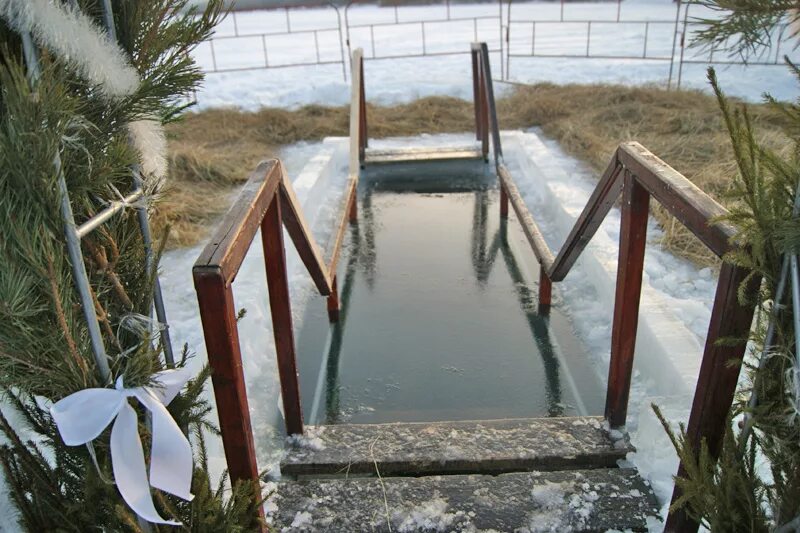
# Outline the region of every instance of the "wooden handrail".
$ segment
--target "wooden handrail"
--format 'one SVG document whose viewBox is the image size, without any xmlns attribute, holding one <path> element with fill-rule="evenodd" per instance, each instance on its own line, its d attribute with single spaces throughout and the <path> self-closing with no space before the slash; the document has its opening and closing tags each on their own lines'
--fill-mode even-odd
<svg viewBox="0 0 800 533">
<path fill-rule="evenodd" d="M 502 159 L 502 151 L 494 93 L 493 88 L 488 48 L 485 42 L 477 42 L 471 44 L 471 51 L 473 75 L 473 86 L 476 128 L 476 138 L 482 142 L 482 150 L 484 158 L 488 158 L 488 148 L 490 136 L 493 144 L 493 153 L 496 166 Z"/>
<path fill-rule="evenodd" d="M 326 265 L 306 222 L 290 181 L 279 160 L 261 162 L 248 180 L 236 201 L 218 226 L 210 242 L 202 251 L 193 268 L 193 276 L 199 305 L 227 464 L 232 480 L 258 480 L 258 472 L 242 363 L 232 285 L 257 232 L 261 228 L 271 314 L 287 433 L 302 434 L 304 429 L 296 362 L 295 346 L 283 232 L 285 226 L 320 295 L 328 297 L 328 311 L 332 321 L 338 319 L 339 309 L 335 270 L 345 226 L 356 214 L 355 179 L 351 178 L 344 204 L 330 263 Z"/>
<path fill-rule="evenodd" d="M 605 416 L 612 427 L 625 426 L 633 366 L 646 242 L 646 232 L 650 198 L 654 198 L 720 258 L 731 251 L 736 230 L 732 225 L 718 220 L 728 211 L 674 169 L 636 142 L 628 142 L 619 146 L 589 200 L 555 259 L 517 189 L 511 174 L 502 162 L 497 166 L 501 188 L 512 205 L 541 267 L 540 304 L 550 303 L 550 280 L 562 282 L 618 198 L 622 197 L 621 228 Z M 740 287 L 750 272 L 723 260 L 687 432 L 688 438 L 697 454 L 703 441 L 714 458 L 718 456 L 726 427 L 727 413 L 732 403 L 754 311 L 754 304 L 741 305 L 738 296 Z M 696 531 L 697 525 L 683 511 L 669 515 L 666 527 L 668 531 Z M 747 289 L 752 296 L 757 290 L 760 279 L 750 279 Z M 681 495 L 677 487 L 673 496 L 673 502 Z M 723 339 L 737 341 L 719 343 Z M 684 472 L 682 464 L 678 475 Z"/>
<path fill-rule="evenodd" d="M 623 143 L 618 147 L 585 207 L 555 258 L 522 198 L 511 174 L 503 162 L 493 101 L 486 45 L 477 43 L 472 46 L 477 138 L 484 140 L 485 155 L 488 125 L 487 108 L 492 112 L 492 134 L 496 144 L 495 157 L 500 188 L 500 215 L 507 218 L 509 201 L 516 213 L 528 241 L 540 265 L 539 306 L 550 305 L 552 281 L 563 281 L 617 200 L 622 197 L 620 238 L 605 415 L 611 427 L 623 427 L 626 421 L 639 312 L 650 198 L 654 198 L 719 257 L 723 258 L 699 375 L 687 429 L 687 437 L 697 455 L 703 442 L 714 459 L 719 455 L 755 310 L 754 303 L 740 304 L 739 295 L 745 281 L 746 302 L 754 302 L 760 281 L 747 270 L 725 261 L 723 256 L 732 250 L 737 228 L 719 220 L 729 212 L 677 171 L 636 142 Z M 679 532 L 696 531 L 698 526 L 683 510 L 669 514 L 665 530 Z M 681 495 L 676 486 L 672 498 L 673 504 Z M 678 475 L 686 474 L 681 463 Z"/>
</svg>

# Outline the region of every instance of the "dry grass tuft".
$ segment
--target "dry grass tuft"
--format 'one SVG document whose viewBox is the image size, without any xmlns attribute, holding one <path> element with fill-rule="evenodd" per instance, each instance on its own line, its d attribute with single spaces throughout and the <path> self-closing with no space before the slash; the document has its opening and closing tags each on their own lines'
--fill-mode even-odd
<svg viewBox="0 0 800 533">
<path fill-rule="evenodd" d="M 560 86 L 543 84 L 531 87 L 521 87 L 509 98 L 498 103 L 501 124 L 539 125 L 546 135 L 557 140 L 566 151 L 587 163 L 600 175 L 607 165 L 614 149 L 623 141 L 638 141 L 724 205 L 737 200 L 729 197 L 731 182 L 736 173 L 730 142 L 714 97 L 697 91 L 668 91 L 658 88 L 597 85 L 576 85 Z M 701 265 L 717 265 L 717 259 L 693 235 L 659 206 L 653 204 L 653 211 L 665 231 L 663 243 L 674 252 L 690 259 Z M 764 105 L 752 105 L 750 109 L 754 124 L 763 141 L 774 147 L 789 146 L 782 129 L 785 118 L 775 110 Z"/>
<path fill-rule="evenodd" d="M 668 91 L 652 87 L 637 88 L 603 85 L 540 85 L 519 87 L 509 96 L 498 101 L 499 123 L 504 130 L 540 126 L 545 134 L 558 141 L 566 151 L 584 161 L 599 173 L 605 168 L 613 151 L 621 142 L 632 140 L 640 142 L 725 205 L 735 200 L 726 196 L 735 172 L 730 146 L 714 97 L 695 91 Z M 245 180 L 258 161 L 275 156 L 277 148 L 286 144 L 348 134 L 348 109 L 344 107 L 326 107 L 313 105 L 294 110 L 266 109 L 255 112 L 245 112 L 233 109 L 217 109 L 187 115 L 184 120 L 168 129 L 170 141 L 171 186 L 160 203 L 155 220 L 157 227 L 171 226 L 169 247 L 193 244 L 206 238 L 211 221 L 227 209 L 229 195 L 233 187 Z M 470 131 L 474 128 L 472 103 L 449 97 L 429 97 L 407 104 L 385 107 L 368 105 L 368 131 L 371 138 L 420 134 Z M 714 259 L 700 243 L 659 208 L 654 211 L 666 231 L 665 244 L 674 251 L 701 264 L 714 264 Z M 766 142 L 774 146 L 787 145 L 787 140 L 781 130 L 783 117 L 764 105 L 753 105 L 751 109 L 754 124 Z"/>
</svg>

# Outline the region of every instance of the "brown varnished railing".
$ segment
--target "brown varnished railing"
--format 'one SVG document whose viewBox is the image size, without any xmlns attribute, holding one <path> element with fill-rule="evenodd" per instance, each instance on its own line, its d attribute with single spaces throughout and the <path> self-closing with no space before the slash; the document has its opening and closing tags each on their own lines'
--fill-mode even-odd
<svg viewBox="0 0 800 533">
<path fill-rule="evenodd" d="M 738 303 L 739 288 L 750 273 L 724 260 L 736 231 L 731 225 L 717 221 L 728 212 L 679 173 L 635 141 L 620 145 L 561 249 L 553 255 L 503 161 L 487 46 L 477 42 L 472 48 L 476 135 L 487 158 L 491 139 L 501 192 L 500 214 L 506 218 L 510 202 L 540 266 L 539 304 L 550 305 L 552 281 L 562 282 L 618 198 L 622 198 L 620 242 L 605 415 L 612 427 L 625 426 L 636 339 L 650 197 L 654 198 L 723 260 L 698 381 L 686 435 L 697 452 L 704 441 L 713 457 L 718 457 L 755 307 Z M 360 49 L 353 54 L 353 79 L 350 124 L 350 173 L 330 260 L 325 264 L 303 218 L 302 211 L 279 160 L 261 162 L 196 263 L 193 270 L 228 467 L 233 480 L 259 479 L 243 374 L 232 285 L 257 230 L 261 228 L 276 349 L 287 430 L 291 434 L 304 432 L 295 358 L 294 339 L 282 228 L 286 228 L 318 291 L 328 297 L 329 319 L 338 320 L 336 269 L 347 224 L 357 218 L 356 196 L 358 172 L 367 144 L 362 61 Z M 681 511 L 669 515 L 667 531 L 694 531 L 698 526 Z M 749 278 L 748 290 L 754 293 L 760 280 Z M 680 496 L 676 488 L 672 501 Z"/>
<path fill-rule="evenodd" d="M 510 172 L 501 162 L 497 171 L 502 185 L 541 267 L 540 304 L 550 302 L 550 280 L 562 282 L 618 198 L 622 197 L 620 242 L 612 329 L 611 350 L 605 416 L 612 427 L 624 426 L 626 421 L 637 331 L 650 198 L 655 199 L 717 255 L 723 259 L 700 371 L 687 429 L 687 437 L 699 454 L 700 443 L 705 442 L 713 457 L 718 456 L 726 428 L 727 414 L 732 404 L 755 306 L 740 304 L 738 296 L 740 287 L 750 272 L 724 260 L 725 254 L 732 249 L 735 227 L 717 220 L 728 212 L 682 175 L 638 143 L 630 142 L 620 145 L 558 254 L 554 257 L 520 195 Z M 696 531 L 697 525 L 684 512 L 670 513 L 666 526 L 667 531 Z M 748 289 L 752 295 L 759 284 L 759 279 L 750 279 Z M 673 502 L 681 495 L 676 487 Z M 682 464 L 678 475 L 684 473 Z"/>
<path fill-rule="evenodd" d="M 753 302 L 760 280 L 750 276 L 750 272 L 725 260 L 726 254 L 732 250 L 736 229 L 731 224 L 719 221 L 729 212 L 677 171 L 636 142 L 623 143 L 618 147 L 585 207 L 557 255 L 552 252 L 522 198 L 511 174 L 503 161 L 486 46 L 474 43 L 472 62 L 476 76 L 473 81 L 476 103 L 475 119 L 478 138 L 484 140 L 484 155 L 490 130 L 495 149 L 495 161 L 501 190 L 500 213 L 502 217 L 508 216 L 508 202 L 512 206 L 540 266 L 539 305 L 550 305 L 552 284 L 565 278 L 617 200 L 622 198 L 619 250 L 605 415 L 611 427 L 623 427 L 626 421 L 638 324 L 650 198 L 654 199 L 687 228 L 716 255 L 723 259 L 694 398 L 687 428 L 687 437 L 697 454 L 704 442 L 714 459 L 719 455 L 755 310 L 754 303 L 740 304 L 740 289 L 746 280 L 747 302 Z M 698 526 L 684 511 L 669 514 L 665 530 L 679 532 L 696 531 Z M 673 494 L 673 503 L 681 496 L 677 486 Z M 681 463 L 679 476 L 685 472 Z"/>
<path fill-rule="evenodd" d="M 326 265 L 308 228 L 290 182 L 279 160 L 269 160 L 261 163 L 250 177 L 235 203 L 228 212 L 193 267 L 193 273 L 206 345 L 228 469 L 233 480 L 258 480 L 258 472 L 243 371 L 232 285 L 257 232 L 261 232 L 273 329 L 287 433 L 300 435 L 303 431 L 303 419 L 297 375 L 294 337 L 283 231 L 285 227 L 320 294 L 328 297 L 328 310 L 332 321 L 338 319 L 338 298 L 335 275 L 336 262 L 347 222 L 355 216 L 355 191 L 352 180 L 345 198 L 331 261 Z"/>
</svg>

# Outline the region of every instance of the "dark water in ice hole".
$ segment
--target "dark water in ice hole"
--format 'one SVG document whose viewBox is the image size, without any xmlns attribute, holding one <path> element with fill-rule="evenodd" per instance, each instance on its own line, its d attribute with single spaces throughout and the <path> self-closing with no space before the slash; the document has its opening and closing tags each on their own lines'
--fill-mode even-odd
<svg viewBox="0 0 800 533">
<path fill-rule="evenodd" d="M 359 222 L 349 228 L 337 271 L 342 310 L 339 324 L 329 325 L 323 297 L 312 297 L 297 338 L 299 375 L 305 420 L 310 424 L 403 422 L 602 414 L 604 396 L 601 384 L 571 326 L 556 304 L 547 314 L 538 311 L 538 265 L 512 211 L 507 223 L 500 222 L 497 182 L 481 168 L 478 176 L 473 172 L 405 176 L 365 175 L 359 185 Z"/>
</svg>

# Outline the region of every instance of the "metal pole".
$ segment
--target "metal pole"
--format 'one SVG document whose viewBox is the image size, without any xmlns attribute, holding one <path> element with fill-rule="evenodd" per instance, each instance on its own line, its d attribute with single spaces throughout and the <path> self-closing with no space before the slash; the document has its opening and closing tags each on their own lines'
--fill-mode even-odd
<svg viewBox="0 0 800 533">
<path fill-rule="evenodd" d="M 93 355 L 103 384 L 107 385 L 111 383 L 111 375 L 108 359 L 95 310 L 88 278 L 78 236 L 59 152 L 53 158 L 54 169 L 57 175 L 57 186 L 59 191 L 61 216 L 64 222 L 65 238 L 74 276 L 90 338 Z M 23 31 L 21 35 L 23 44 L 23 52 L 28 69 L 31 86 L 34 86 L 41 73 L 35 46 L 29 33 Z"/>
<path fill-rule="evenodd" d="M 499 18 L 499 33 L 500 55 L 501 79 L 505 79 L 504 72 L 504 63 L 503 59 L 504 55 L 503 34 L 503 17 L 502 0 L 498 0 Z"/>
<path fill-rule="evenodd" d="M 340 53 L 340 60 L 342 65 L 343 75 L 343 80 L 347 83 L 347 66 L 345 56 L 343 40 L 342 24 L 342 20 L 340 11 L 338 7 L 330 0 L 328 1 L 329 5 L 334 8 L 337 16 L 337 23 L 339 35 Z M 266 44 L 265 46 L 265 58 L 266 56 Z M 348 52 L 349 50 L 349 41 L 348 43 Z"/>
<path fill-rule="evenodd" d="M 643 58 L 647 58 L 647 46 L 648 42 L 649 26 L 649 22 L 645 22 L 645 32 L 644 39 Z"/>
<path fill-rule="evenodd" d="M 505 79 L 509 79 L 510 75 L 510 35 L 511 13 L 511 4 L 512 0 L 508 0 L 507 6 L 506 29 L 506 56 Z"/>
<path fill-rule="evenodd" d="M 592 22 L 588 20 L 587 25 L 587 36 L 586 53 L 586 57 L 589 57 L 590 45 L 591 30 L 591 26 Z"/>
<path fill-rule="evenodd" d="M 681 49 L 677 83 L 677 87 L 679 90 L 681 86 L 682 76 L 682 71 L 684 59 L 685 45 L 687 23 L 689 7 L 689 4 L 686 4 L 684 15 L 683 28 L 681 39 Z"/>
<path fill-rule="evenodd" d="M 670 90 L 671 86 L 674 64 L 675 49 L 677 44 L 678 24 L 679 26 L 681 4 L 681 0 L 677 0 L 677 4 L 675 22 L 673 37 L 672 52 L 670 58 L 670 64 L 668 82 L 668 90 Z"/>
</svg>

